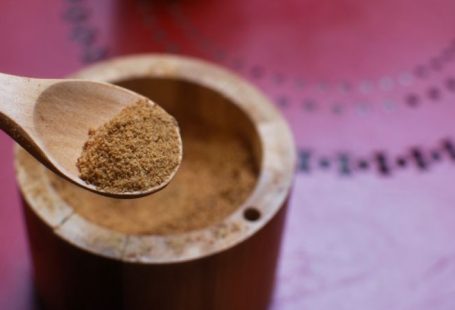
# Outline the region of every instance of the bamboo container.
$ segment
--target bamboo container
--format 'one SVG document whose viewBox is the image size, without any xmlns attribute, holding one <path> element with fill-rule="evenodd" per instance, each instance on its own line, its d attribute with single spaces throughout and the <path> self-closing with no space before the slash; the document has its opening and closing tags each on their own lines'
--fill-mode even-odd
<svg viewBox="0 0 455 310">
<path fill-rule="evenodd" d="M 197 310 L 266 309 L 270 301 L 274 286 L 275 273 L 288 200 L 291 188 L 295 162 L 295 148 L 288 126 L 273 105 L 257 90 L 244 80 L 220 67 L 195 59 L 164 55 L 139 55 L 110 60 L 89 67 L 74 76 L 116 83 L 148 96 L 171 112 L 194 113 L 222 127 L 234 127 L 253 147 L 259 172 L 256 186 L 247 199 L 229 216 L 202 229 L 166 235 L 132 235 L 106 228 L 84 218 L 62 199 L 49 182 L 49 172 L 21 149 L 16 149 L 16 166 L 18 183 L 21 191 L 30 247 L 33 261 L 36 289 L 44 309 L 193 309 Z M 198 104 L 189 104 L 190 99 Z"/>
</svg>

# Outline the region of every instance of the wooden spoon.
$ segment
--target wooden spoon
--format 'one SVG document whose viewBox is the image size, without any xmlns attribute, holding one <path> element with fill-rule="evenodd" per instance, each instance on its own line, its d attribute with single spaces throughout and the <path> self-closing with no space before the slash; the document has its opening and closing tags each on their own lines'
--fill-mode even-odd
<svg viewBox="0 0 455 310">
<path fill-rule="evenodd" d="M 138 192 L 109 192 L 101 190 L 79 178 L 79 173 L 76 162 L 88 137 L 89 128 L 97 128 L 106 123 L 127 106 L 145 98 L 138 94 L 123 88 L 111 84 L 91 81 L 79 80 L 40 79 L 8 75 L 0 73 L 0 127 L 38 160 L 53 171 L 77 185 L 94 192 L 104 195 L 119 198 L 132 198 L 144 196 L 164 188 L 174 176 L 178 167 L 175 168 L 161 184 L 147 190 Z M 181 139 L 180 140 L 180 154 L 182 150 Z M 179 132 L 177 124 L 174 129 Z"/>
</svg>

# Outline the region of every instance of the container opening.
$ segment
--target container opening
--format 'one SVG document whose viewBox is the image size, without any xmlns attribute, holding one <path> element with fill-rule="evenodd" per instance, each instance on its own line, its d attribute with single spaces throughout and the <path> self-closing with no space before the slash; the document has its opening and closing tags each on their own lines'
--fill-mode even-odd
<svg viewBox="0 0 455 310">
<path fill-rule="evenodd" d="M 254 125 L 247 115 L 234 103 L 220 94 L 205 87 L 183 80 L 149 78 L 113 82 L 149 97 L 165 109 L 176 118 L 182 131 L 183 147 L 183 161 L 177 175 L 165 189 L 148 197 L 131 200 L 121 200 L 103 197 L 81 189 L 56 176 L 49 172 L 49 177 L 52 185 L 63 199 L 81 216 L 94 223 L 113 230 L 135 235 L 154 234 L 160 235 L 175 234 L 205 228 L 219 222 L 237 210 L 248 197 L 254 188 L 259 174 L 262 154 L 260 140 Z M 244 215 L 249 221 L 261 216 L 256 209 L 248 209 Z"/>
</svg>

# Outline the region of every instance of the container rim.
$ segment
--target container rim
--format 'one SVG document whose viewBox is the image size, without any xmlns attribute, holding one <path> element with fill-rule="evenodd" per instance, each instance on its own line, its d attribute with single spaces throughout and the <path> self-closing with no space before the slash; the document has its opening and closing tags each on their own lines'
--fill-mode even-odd
<svg viewBox="0 0 455 310">
<path fill-rule="evenodd" d="M 176 234 L 164 235 L 131 235 L 112 230 L 88 221 L 79 215 L 59 197 L 58 193 L 47 182 L 46 169 L 40 165 L 39 169 L 32 169 L 19 159 L 24 151 L 17 147 L 15 163 L 17 178 L 21 192 L 28 205 L 59 237 L 75 246 L 97 255 L 133 263 L 154 263 L 159 264 L 189 261 L 215 254 L 233 247 L 251 237 L 269 222 L 285 204 L 291 189 L 296 162 L 295 145 L 288 125 L 280 113 L 266 97 L 247 81 L 233 73 L 215 64 L 193 58 L 163 54 L 146 54 L 119 57 L 92 65 L 71 76 L 73 78 L 89 79 L 110 82 L 122 81 L 141 78 L 181 79 L 208 88 L 225 97 L 238 106 L 251 120 L 256 130 L 262 149 L 261 168 L 255 188 L 245 202 L 230 215 L 220 222 L 203 229 Z"/>
</svg>

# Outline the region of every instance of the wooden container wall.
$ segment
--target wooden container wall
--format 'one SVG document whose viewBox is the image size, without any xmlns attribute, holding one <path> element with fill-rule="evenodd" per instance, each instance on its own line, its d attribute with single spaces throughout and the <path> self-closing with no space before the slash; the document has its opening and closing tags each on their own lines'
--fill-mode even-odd
<svg viewBox="0 0 455 310">
<path fill-rule="evenodd" d="M 255 235 L 237 246 L 223 252 L 203 258 L 183 263 L 159 264 L 133 264 L 102 257 L 80 249 L 63 240 L 30 209 L 25 201 L 24 206 L 35 275 L 35 283 L 39 299 L 45 309 L 169 309 L 207 310 L 212 309 L 228 310 L 237 309 L 267 309 L 274 287 L 275 273 L 286 211 L 285 205 L 268 224 Z"/>
</svg>

